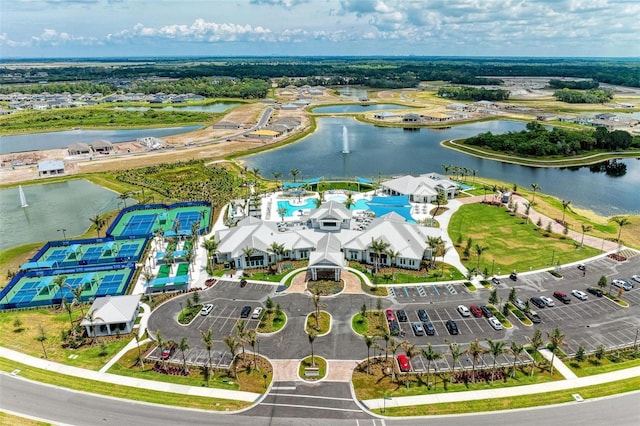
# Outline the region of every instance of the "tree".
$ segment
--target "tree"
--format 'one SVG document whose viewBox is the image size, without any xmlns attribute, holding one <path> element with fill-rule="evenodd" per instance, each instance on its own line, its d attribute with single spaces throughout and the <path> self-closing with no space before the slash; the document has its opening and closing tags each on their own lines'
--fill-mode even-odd
<svg viewBox="0 0 640 426">
<path fill-rule="evenodd" d="M 254 355 L 254 360 L 253 365 L 254 363 L 254 368 L 257 368 L 257 358 L 255 348 L 257 341 L 257 337 L 256 330 L 254 329 L 248 329 L 246 333 L 246 339 L 247 343 L 249 343 L 252 349 L 252 351 Z"/>
<path fill-rule="evenodd" d="M 436 209 L 434 209 L 432 217 L 433 220 L 435 220 L 435 215 L 440 212 L 440 206 L 446 203 L 446 194 L 442 191 L 441 190 L 437 192 L 436 200 L 436 205 L 437 205 Z"/>
<path fill-rule="evenodd" d="M 103 228 L 106 223 L 106 219 L 97 214 L 95 216 L 90 218 L 90 222 L 92 222 L 96 229 L 98 239 L 99 237 L 100 239 L 100 230 Z"/>
<path fill-rule="evenodd" d="M 585 350 L 583 346 L 581 345 L 580 345 L 577 350 L 575 355 L 574 358 L 577 362 L 581 362 L 584 361 L 585 357 Z"/>
<path fill-rule="evenodd" d="M 563 214 L 561 221 L 564 225 L 565 221 L 566 209 L 568 208 L 571 203 L 571 201 L 567 200 L 562 200 L 562 204 Z"/>
<path fill-rule="evenodd" d="M 313 344 L 317 336 L 315 333 L 309 333 L 308 336 L 308 340 L 310 344 L 311 350 L 312 367 L 315 367 L 315 363 L 314 352 Z"/>
<path fill-rule="evenodd" d="M 606 353 L 605 346 L 602 344 L 598 344 L 600 345 L 597 345 L 595 350 L 594 355 L 598 361 L 602 360 L 604 357 Z"/>
<path fill-rule="evenodd" d="M 312 295 L 312 301 L 314 305 L 315 309 L 315 314 L 316 330 L 320 330 L 319 320 L 320 314 L 320 308 L 325 307 L 326 307 L 326 304 L 322 303 L 321 302 L 321 296 L 319 288 L 317 288 Z"/>
<path fill-rule="evenodd" d="M 534 183 L 531 184 L 531 185 L 533 192 L 533 197 L 531 202 L 532 206 L 535 202 L 535 198 L 536 192 L 541 190 L 541 188 L 538 184 Z"/>
<path fill-rule="evenodd" d="M 255 251 L 254 249 L 247 246 L 248 247 L 243 248 L 242 250 L 244 257 L 244 261 L 245 265 L 244 265 L 247 269 L 250 265 L 251 258 L 252 256 Z"/>
<path fill-rule="evenodd" d="M 391 247 L 389 243 L 385 242 L 381 239 L 376 240 L 372 238 L 371 242 L 368 248 L 370 252 L 374 253 L 374 274 L 378 274 L 379 267 L 380 257 L 387 252 L 388 248 Z"/>
<path fill-rule="evenodd" d="M 620 243 L 621 233 L 623 227 L 631 223 L 628 217 L 620 216 L 616 216 L 611 219 L 611 221 L 616 223 L 619 227 L 619 232 L 617 238 L 617 242 Z"/>
<path fill-rule="evenodd" d="M 161 352 L 163 348 L 164 342 L 163 338 L 161 334 L 160 330 L 156 330 L 156 339 L 159 351 Z M 164 366 L 165 362 L 163 359 L 163 364 Z"/>
<path fill-rule="evenodd" d="M 236 363 L 236 355 L 239 345 L 239 343 L 236 338 L 229 334 L 223 341 L 227 347 L 231 355 L 232 359 L 230 369 L 232 372 L 232 377 L 236 377 L 235 367 Z"/>
<path fill-rule="evenodd" d="M 207 254 L 208 268 L 211 275 L 213 272 L 215 261 L 215 256 L 218 251 L 219 242 L 215 240 L 215 237 L 210 237 L 212 238 L 207 239 L 202 243 L 202 247 L 206 250 Z"/>
<path fill-rule="evenodd" d="M 284 218 L 287 214 L 287 209 L 284 207 L 280 207 L 282 208 L 278 208 L 277 213 L 278 211 L 278 214 L 281 218 L 282 222 L 284 222 Z"/>
<path fill-rule="evenodd" d="M 467 354 L 472 358 L 472 382 L 475 383 L 475 371 L 476 365 L 481 356 L 485 351 L 480 345 L 478 338 L 477 337 L 474 341 L 470 342 L 467 350 Z"/>
<path fill-rule="evenodd" d="M 462 355 L 462 351 L 460 347 L 457 343 L 453 343 L 446 340 L 446 342 L 449 348 L 450 353 L 452 357 L 453 371 L 455 371 L 455 368 L 456 364 L 459 364 L 459 360 L 461 355 Z"/>
<path fill-rule="evenodd" d="M 537 353 L 539 348 L 543 345 L 542 333 L 540 330 L 536 329 L 534 332 L 533 336 L 531 338 L 527 337 L 527 339 L 532 349 L 533 353 L 534 362 L 535 364 L 535 360 L 538 356 Z"/>
<path fill-rule="evenodd" d="M 247 321 L 245 320 L 241 320 L 237 322 L 236 322 L 235 326 L 237 333 L 238 339 L 238 343 L 241 345 L 243 358 L 244 360 L 245 353 L 246 333 L 245 329 Z"/>
<path fill-rule="evenodd" d="M 300 175 L 300 170 L 294 168 L 290 170 L 290 173 L 293 178 L 293 182 L 295 183 L 296 182 L 296 178 L 299 173 Z"/>
<path fill-rule="evenodd" d="M 282 173 L 280 172 L 273 172 L 272 174 L 274 178 L 276 181 L 276 187 L 279 187 L 279 181 L 282 176 Z"/>
<path fill-rule="evenodd" d="M 363 304 L 360 309 L 361 322 L 363 322 L 366 320 L 366 316 L 367 308 L 366 303 L 363 303 Z"/>
<path fill-rule="evenodd" d="M 371 374 L 370 373 L 370 350 L 374 343 L 375 343 L 375 339 L 373 336 L 369 336 L 365 335 L 364 337 L 363 335 L 364 342 L 367 347 L 367 375 Z"/>
<path fill-rule="evenodd" d="M 488 303 L 492 305 L 497 306 L 499 303 L 499 299 L 496 288 L 494 288 L 491 292 L 488 301 Z"/>
<path fill-rule="evenodd" d="M 497 357 L 503 354 L 505 351 L 506 341 L 494 341 L 490 339 L 486 339 L 486 341 L 489 345 L 489 351 L 493 358 L 493 363 L 491 377 L 492 382 L 494 378 L 495 367 Z"/>
<path fill-rule="evenodd" d="M 432 347 L 431 343 L 428 343 L 426 347 L 421 350 L 422 355 L 427 361 L 427 386 L 430 387 L 429 383 L 430 371 L 430 365 L 432 361 L 435 361 L 443 357 L 442 353 L 435 352 Z"/>
<path fill-rule="evenodd" d="M 202 330 L 201 333 L 203 344 L 208 354 L 208 364 L 207 366 L 209 370 L 211 370 L 212 362 L 211 352 L 213 348 L 214 341 L 213 336 L 213 329 L 209 329 L 205 334 Z M 208 386 L 208 381 L 210 373 L 206 377 Z"/>
<path fill-rule="evenodd" d="M 394 360 L 397 352 L 400 347 L 398 343 L 394 338 L 390 338 L 389 340 L 388 351 L 392 353 L 392 360 Z M 392 365 L 391 372 L 392 370 L 392 383 L 395 382 L 395 369 Z"/>
<path fill-rule="evenodd" d="M 139 362 L 142 369 L 143 371 L 144 369 L 144 363 L 143 358 L 141 354 L 140 343 L 140 338 L 138 334 L 139 333 L 134 333 L 134 338 L 136 342 L 137 346 L 138 353 L 138 357 L 137 362 Z"/>
<path fill-rule="evenodd" d="M 530 216 L 531 203 L 527 202 L 524 203 L 525 209 L 525 213 L 527 220 L 527 225 L 529 222 L 529 214 Z"/>
<path fill-rule="evenodd" d="M 186 351 L 191 348 L 190 347 L 188 343 L 187 337 L 183 337 L 180 341 L 178 345 L 178 349 L 181 351 L 183 363 L 183 371 L 188 374 L 188 369 L 186 363 L 185 351 Z"/>
<path fill-rule="evenodd" d="M 345 201 L 344 200 L 344 205 L 348 210 L 352 208 L 351 207 L 355 205 L 355 201 L 353 199 L 351 191 L 350 191 L 348 192 L 347 193 L 347 197 Z"/>
<path fill-rule="evenodd" d="M 511 377 L 513 378 L 515 374 L 516 369 L 516 365 L 519 358 L 519 356 L 524 350 L 524 345 L 511 340 L 510 345 L 510 352 L 512 353 L 514 357 L 512 374 Z"/>
<path fill-rule="evenodd" d="M 285 248 L 284 244 L 279 244 L 278 242 L 274 241 L 268 248 L 267 246 L 267 251 L 274 254 L 276 261 L 276 269 L 278 274 L 282 272 L 281 269 L 281 257 L 285 252 Z"/>
<path fill-rule="evenodd" d="M 551 365 L 550 369 L 550 373 L 553 374 L 553 365 L 555 358 L 555 356 L 559 348 L 564 345 L 564 341 L 565 335 L 561 333 L 558 327 L 556 327 L 550 332 L 552 333 L 547 332 L 547 336 L 549 340 L 549 344 L 552 355 Z"/>
<path fill-rule="evenodd" d="M 385 329 L 381 335 L 380 336 L 385 342 L 384 352 L 385 354 L 385 364 L 388 360 L 388 351 L 389 343 L 391 338 L 391 334 Z"/>
<path fill-rule="evenodd" d="M 583 247 L 584 245 L 584 241 L 585 233 L 586 233 L 592 230 L 592 226 L 590 225 L 585 224 L 581 224 L 582 232 L 582 236 L 580 246 Z"/>
<path fill-rule="evenodd" d="M 126 201 L 129 197 L 131 193 L 129 192 L 125 192 L 118 195 L 118 199 L 122 200 L 124 208 L 127 208 Z"/>
<path fill-rule="evenodd" d="M 607 286 L 608 282 L 606 276 L 602 275 L 604 276 L 601 276 L 597 283 L 597 284 L 600 288 L 605 289 Z"/>
<path fill-rule="evenodd" d="M 65 298 L 64 300 L 63 298 L 62 303 L 64 307 L 67 311 L 69 316 L 71 331 L 74 328 L 72 316 L 72 303 L 68 301 Z"/>
<path fill-rule="evenodd" d="M 37 341 L 41 343 L 42 348 L 44 357 L 46 359 L 48 358 L 44 343 L 48 339 L 45 333 L 44 327 L 40 324 L 39 323 L 39 327 L 40 333 L 36 338 Z"/>
<path fill-rule="evenodd" d="M 480 245 L 481 244 L 476 243 L 474 247 L 477 255 L 477 269 L 479 272 L 480 268 L 480 264 L 481 256 L 483 252 L 489 249 L 489 247 Z"/>
<path fill-rule="evenodd" d="M 515 302 L 517 298 L 517 291 L 515 287 L 512 287 L 509 293 L 508 299 L 509 301 L 510 302 L 515 304 Z"/>
<path fill-rule="evenodd" d="M 430 249 L 430 267 L 433 268 L 435 267 L 435 259 L 438 253 L 438 249 L 444 244 L 444 242 L 441 237 L 427 237 L 427 244 Z"/>
</svg>

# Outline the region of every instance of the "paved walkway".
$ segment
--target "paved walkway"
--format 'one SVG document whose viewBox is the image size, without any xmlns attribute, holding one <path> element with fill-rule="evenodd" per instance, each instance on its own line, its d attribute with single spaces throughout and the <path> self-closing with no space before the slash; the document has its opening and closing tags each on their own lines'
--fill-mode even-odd
<svg viewBox="0 0 640 426">
<path fill-rule="evenodd" d="M 576 379 L 579 377 L 575 373 L 562 362 L 558 357 L 554 357 L 551 351 L 545 348 L 539 350 L 539 352 L 547 361 L 551 361 L 553 358 L 553 366 L 554 370 L 558 371 L 566 379 Z"/>
<path fill-rule="evenodd" d="M 344 290 L 339 294 L 364 294 L 359 277 L 353 269 L 350 268 L 343 270 L 341 277 L 344 283 Z M 286 294 L 293 293 L 303 293 L 307 292 L 307 274 L 297 272 L 306 270 L 306 268 L 302 268 L 295 271 L 297 274 L 292 281 L 289 287 L 285 292 Z M 281 281 L 286 281 L 286 278 Z"/>
</svg>

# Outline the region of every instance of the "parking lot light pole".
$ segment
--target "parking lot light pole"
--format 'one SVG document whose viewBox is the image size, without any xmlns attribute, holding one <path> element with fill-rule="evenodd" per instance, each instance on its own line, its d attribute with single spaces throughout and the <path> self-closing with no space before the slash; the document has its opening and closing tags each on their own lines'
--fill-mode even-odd
<svg viewBox="0 0 640 426">
<path fill-rule="evenodd" d="M 63 238 L 66 242 L 67 240 L 66 233 L 67 229 L 65 228 L 60 228 L 62 229 L 57 229 L 58 232 L 62 232 L 63 236 Z"/>
</svg>

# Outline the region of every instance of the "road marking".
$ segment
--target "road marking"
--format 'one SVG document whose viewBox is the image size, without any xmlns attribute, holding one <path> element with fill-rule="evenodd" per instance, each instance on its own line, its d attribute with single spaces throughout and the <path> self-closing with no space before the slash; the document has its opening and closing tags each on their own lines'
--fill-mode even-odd
<svg viewBox="0 0 640 426">
<path fill-rule="evenodd" d="M 264 402 L 258 405 L 276 406 L 283 407 L 297 408 L 312 409 L 317 409 L 331 411 L 354 412 L 362 413 L 362 410 L 356 409 L 334 408 L 318 406 L 312 406 L 300 405 L 288 404 L 268 403 Z"/>
<path fill-rule="evenodd" d="M 272 390 L 295 390 L 298 389 L 294 386 L 279 386 L 275 387 L 276 386 L 272 387 Z"/>
<path fill-rule="evenodd" d="M 269 393 L 268 396 L 285 396 L 289 397 L 306 398 L 310 398 L 321 399 L 330 400 L 349 401 L 353 401 L 353 399 L 349 398 L 330 397 L 314 395 L 293 394 L 279 393 Z"/>
</svg>

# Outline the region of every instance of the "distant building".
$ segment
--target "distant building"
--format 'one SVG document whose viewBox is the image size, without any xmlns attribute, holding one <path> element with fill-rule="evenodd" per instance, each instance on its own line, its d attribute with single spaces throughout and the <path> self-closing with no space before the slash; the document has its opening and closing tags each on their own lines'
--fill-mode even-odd
<svg viewBox="0 0 640 426">
<path fill-rule="evenodd" d="M 97 140 L 91 144 L 92 149 L 97 153 L 102 153 L 107 154 L 112 151 L 113 151 L 114 147 L 112 143 L 106 140 Z"/>
<path fill-rule="evenodd" d="M 38 163 L 38 176 L 50 176 L 64 174 L 65 171 L 64 162 L 59 160 L 47 160 Z"/>
<path fill-rule="evenodd" d="M 405 123 L 415 123 L 419 122 L 421 118 L 420 115 L 414 113 L 411 113 L 407 114 L 402 117 L 402 121 Z"/>
<path fill-rule="evenodd" d="M 68 146 L 68 149 L 69 155 L 79 155 L 90 154 L 91 152 L 91 148 L 88 144 L 80 142 L 72 144 Z"/>
<path fill-rule="evenodd" d="M 98 297 L 93 303 L 80 325 L 84 327 L 89 337 L 114 335 L 131 333 L 137 317 L 139 313 L 141 294 L 136 295 Z"/>
</svg>

